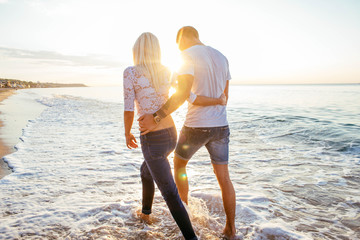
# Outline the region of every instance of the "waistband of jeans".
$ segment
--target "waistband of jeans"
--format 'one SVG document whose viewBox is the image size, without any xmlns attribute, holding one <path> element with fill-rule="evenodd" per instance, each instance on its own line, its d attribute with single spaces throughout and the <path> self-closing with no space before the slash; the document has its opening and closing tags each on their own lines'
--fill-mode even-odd
<svg viewBox="0 0 360 240">
<path fill-rule="evenodd" d="M 184 126 L 182 127 L 186 129 L 201 130 L 208 130 L 223 129 L 228 129 L 229 127 L 227 124 L 226 126 L 212 127 L 190 127 Z"/>
<path fill-rule="evenodd" d="M 159 136 L 167 134 L 176 133 L 176 131 L 175 127 L 169 127 L 171 128 L 167 128 L 155 131 L 150 132 L 144 135 L 142 135 L 140 136 L 144 138 L 148 137 Z"/>
</svg>

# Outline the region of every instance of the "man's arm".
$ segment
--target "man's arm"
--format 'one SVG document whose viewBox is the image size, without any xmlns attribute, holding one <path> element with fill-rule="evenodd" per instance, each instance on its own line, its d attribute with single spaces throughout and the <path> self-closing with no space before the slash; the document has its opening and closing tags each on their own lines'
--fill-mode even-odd
<svg viewBox="0 0 360 240">
<path fill-rule="evenodd" d="M 164 118 L 169 115 L 180 107 L 186 100 L 189 97 L 194 78 L 192 75 L 187 74 L 185 75 L 179 75 L 177 79 L 178 79 L 178 86 L 176 91 L 168 100 L 156 113 L 162 118 Z"/>
<path fill-rule="evenodd" d="M 226 103 L 228 101 L 229 97 L 229 84 L 230 80 L 227 80 L 225 88 L 224 93 L 226 97 Z"/>
<path fill-rule="evenodd" d="M 212 98 L 203 96 L 199 96 L 192 94 L 195 96 L 195 100 L 192 100 L 192 104 L 201 106 L 220 105 L 226 105 L 228 100 L 229 95 L 228 90 L 229 92 L 229 80 L 228 80 L 225 87 L 224 92 L 220 97 L 221 98 Z"/>
<path fill-rule="evenodd" d="M 181 106 L 186 100 L 189 97 L 194 78 L 192 75 L 187 74 L 181 75 L 177 76 L 178 84 L 176 93 L 171 96 L 168 100 L 155 114 L 162 119 L 169 115 Z M 138 119 L 140 128 L 141 134 L 142 135 L 146 134 L 156 127 L 156 122 L 155 124 L 154 118 L 152 114 L 145 114 Z"/>
<path fill-rule="evenodd" d="M 192 104 L 202 106 L 220 105 L 226 105 L 227 101 L 225 94 L 223 94 L 218 98 L 213 98 L 202 96 L 196 96 L 195 100 L 192 103 Z"/>
</svg>

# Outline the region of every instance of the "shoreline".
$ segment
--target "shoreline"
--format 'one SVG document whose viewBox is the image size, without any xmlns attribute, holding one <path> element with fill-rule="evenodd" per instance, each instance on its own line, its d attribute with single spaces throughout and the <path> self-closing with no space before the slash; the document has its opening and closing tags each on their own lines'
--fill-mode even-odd
<svg viewBox="0 0 360 240">
<path fill-rule="evenodd" d="M 15 146 L 20 142 L 19 138 L 23 135 L 23 131 L 30 119 L 35 119 L 42 113 L 46 106 L 41 104 L 36 101 L 38 95 L 34 94 L 32 90 L 24 89 L 20 89 L 16 90 L 12 89 L 0 89 L 0 119 L 1 123 L 0 128 L 0 147 L 1 145 L 0 154 L 0 180 L 13 172 L 12 168 L 3 159 L 6 155 L 16 152 Z"/>
<path fill-rule="evenodd" d="M 13 152 L 15 150 L 10 146 L 9 146 L 6 144 L 5 143 L 1 137 L 0 138 L 0 179 L 1 179 L 5 176 L 11 173 L 12 171 L 9 167 L 7 163 L 4 162 L 3 157 Z M 16 90 L 10 89 L 0 89 L 0 105 L 1 103 L 1 102 L 11 96 L 11 95 L 15 94 Z M 3 126 L 4 126 L 2 121 L 0 121 L 0 133 Z M 4 114 L 2 113 L 0 112 L 0 114 Z"/>
</svg>

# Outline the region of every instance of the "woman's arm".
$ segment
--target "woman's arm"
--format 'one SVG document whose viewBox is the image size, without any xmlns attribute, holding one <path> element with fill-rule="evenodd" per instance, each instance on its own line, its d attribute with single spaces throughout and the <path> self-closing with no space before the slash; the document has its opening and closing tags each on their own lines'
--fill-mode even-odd
<svg viewBox="0 0 360 240">
<path fill-rule="evenodd" d="M 135 138 L 131 133 L 131 130 L 134 118 L 134 108 L 135 92 L 133 84 L 133 68 L 130 67 L 124 70 L 123 78 L 124 100 L 124 124 L 125 132 L 126 144 L 129 149 L 136 148 L 138 147 L 137 142 Z"/>
<path fill-rule="evenodd" d="M 131 132 L 131 130 L 134 118 L 134 112 L 132 111 L 124 111 L 124 124 L 125 132 L 126 144 L 129 149 L 136 148 L 138 147 L 137 142 L 135 138 Z"/>
</svg>

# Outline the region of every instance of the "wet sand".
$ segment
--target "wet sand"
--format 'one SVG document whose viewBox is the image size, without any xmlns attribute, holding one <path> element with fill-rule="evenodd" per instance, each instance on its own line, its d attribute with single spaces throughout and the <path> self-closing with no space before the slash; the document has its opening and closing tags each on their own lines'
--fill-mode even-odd
<svg viewBox="0 0 360 240">
<path fill-rule="evenodd" d="M 13 149 L 12 147 L 5 144 L 1 138 L 0 141 L 0 179 L 7 175 L 11 173 L 11 169 L 8 166 L 3 160 L 2 158 L 13 151 Z M 15 93 L 16 90 L 10 89 L 0 89 L 0 105 L 2 101 L 10 96 Z M 0 120 L 0 133 L 3 126 L 3 124 Z"/>
</svg>

